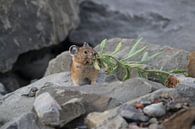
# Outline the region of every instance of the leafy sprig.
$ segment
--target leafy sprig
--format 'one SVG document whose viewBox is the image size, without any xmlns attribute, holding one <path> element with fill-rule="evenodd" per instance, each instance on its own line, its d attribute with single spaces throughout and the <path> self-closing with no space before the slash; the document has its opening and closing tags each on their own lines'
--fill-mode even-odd
<svg viewBox="0 0 195 129">
<path fill-rule="evenodd" d="M 147 47 L 140 47 L 140 44 L 142 40 L 142 38 L 139 38 L 139 39 L 132 41 L 135 43 L 129 51 L 128 54 L 123 57 L 125 58 L 119 59 L 116 56 L 121 50 L 123 46 L 123 43 L 121 42 L 118 43 L 113 52 L 106 52 L 105 49 L 107 46 L 107 40 L 105 39 L 101 42 L 100 47 L 100 51 L 94 62 L 94 67 L 99 70 L 102 69 L 104 69 L 109 75 L 113 74 L 116 75 L 119 80 L 123 81 L 131 78 L 131 76 L 132 72 L 136 72 L 138 76 L 144 78 L 162 83 L 162 84 L 166 85 L 168 78 L 175 72 L 184 72 L 181 70 L 169 71 L 169 72 L 161 70 L 147 69 L 146 68 L 146 63 L 152 60 L 157 57 L 162 53 L 160 52 L 150 55 L 149 54 L 146 50 Z M 133 60 L 134 57 L 138 57 L 136 56 L 141 56 L 141 60 L 137 61 Z"/>
</svg>

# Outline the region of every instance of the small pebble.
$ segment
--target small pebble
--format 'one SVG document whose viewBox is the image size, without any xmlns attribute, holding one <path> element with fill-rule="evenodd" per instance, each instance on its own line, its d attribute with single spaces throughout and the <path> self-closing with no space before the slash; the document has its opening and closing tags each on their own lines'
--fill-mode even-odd
<svg viewBox="0 0 195 129">
<path fill-rule="evenodd" d="M 36 93 L 38 90 L 38 88 L 36 87 L 32 87 L 27 94 L 22 94 L 22 96 L 31 97 L 35 97 Z"/>
<path fill-rule="evenodd" d="M 147 122 L 149 120 L 148 116 L 147 116 L 142 112 L 137 109 L 133 106 L 126 104 L 122 106 L 119 110 L 120 115 L 129 122 L 141 122 L 139 121 L 143 122 Z"/>
<path fill-rule="evenodd" d="M 143 110 L 143 112 L 149 116 L 158 117 L 160 117 L 166 114 L 166 110 L 165 107 L 162 102 L 161 103 L 157 103 L 153 104 L 150 105 L 145 107 Z"/>
</svg>

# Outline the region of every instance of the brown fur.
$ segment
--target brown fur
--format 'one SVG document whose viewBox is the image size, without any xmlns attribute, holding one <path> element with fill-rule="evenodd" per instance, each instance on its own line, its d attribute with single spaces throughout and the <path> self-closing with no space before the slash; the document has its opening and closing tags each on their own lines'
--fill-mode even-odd
<svg viewBox="0 0 195 129">
<path fill-rule="evenodd" d="M 99 71 L 94 68 L 93 64 L 94 58 L 95 60 L 96 51 L 92 48 L 88 46 L 81 46 L 83 47 L 78 48 L 78 52 L 74 55 L 72 56 L 71 71 L 71 77 L 72 81 L 75 86 L 79 86 L 84 83 L 84 82 L 87 78 L 91 83 L 93 85 L 97 84 L 96 83 L 97 77 L 98 77 Z"/>
</svg>

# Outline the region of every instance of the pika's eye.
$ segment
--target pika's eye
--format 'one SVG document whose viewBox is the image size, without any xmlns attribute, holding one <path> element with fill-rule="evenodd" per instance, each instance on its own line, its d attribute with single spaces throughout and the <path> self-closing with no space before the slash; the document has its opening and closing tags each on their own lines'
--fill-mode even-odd
<svg viewBox="0 0 195 129">
<path fill-rule="evenodd" d="M 85 51 L 84 50 L 84 54 L 87 54 L 89 52 Z"/>
</svg>

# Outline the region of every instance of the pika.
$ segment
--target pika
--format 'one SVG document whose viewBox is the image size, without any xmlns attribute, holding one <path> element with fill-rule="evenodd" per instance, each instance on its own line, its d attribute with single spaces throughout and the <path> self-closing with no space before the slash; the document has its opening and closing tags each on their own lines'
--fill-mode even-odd
<svg viewBox="0 0 195 129">
<path fill-rule="evenodd" d="M 91 85 L 95 85 L 99 74 L 99 70 L 95 69 L 94 65 L 93 65 L 95 58 L 97 54 L 97 53 L 93 48 L 89 46 L 89 44 L 85 42 L 82 47 L 78 47 L 75 45 L 70 46 L 69 51 L 70 55 L 72 56 L 71 69 L 71 79 L 73 83 L 75 86 L 79 86 L 85 83 L 87 79 L 89 82 L 90 80 Z"/>
<path fill-rule="evenodd" d="M 189 77 L 190 76 L 195 78 L 195 50 L 193 53 L 192 51 L 189 55 L 189 59 L 188 70 Z"/>
</svg>

